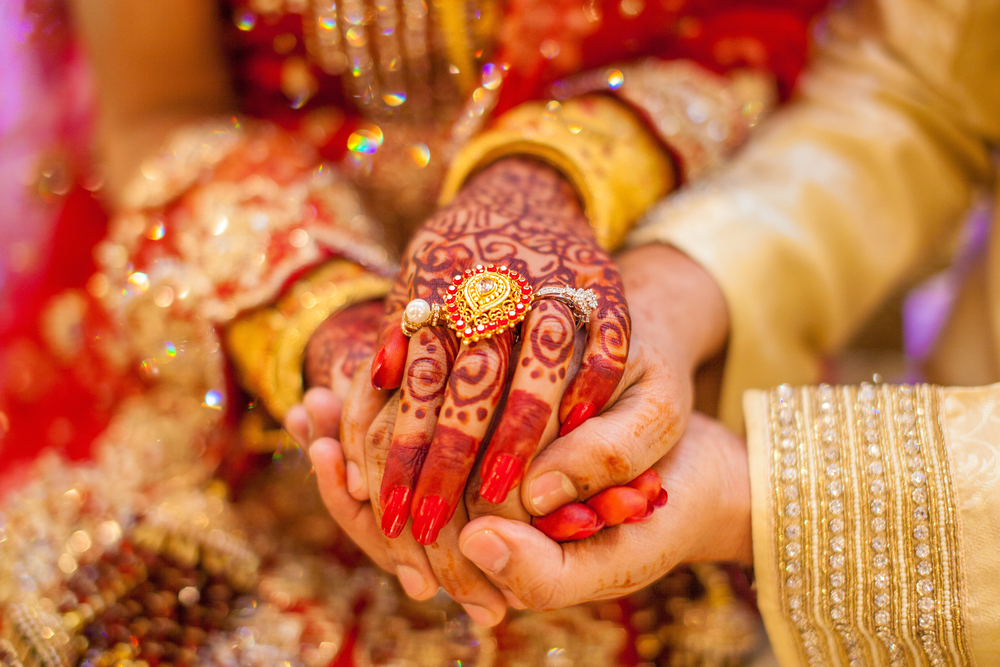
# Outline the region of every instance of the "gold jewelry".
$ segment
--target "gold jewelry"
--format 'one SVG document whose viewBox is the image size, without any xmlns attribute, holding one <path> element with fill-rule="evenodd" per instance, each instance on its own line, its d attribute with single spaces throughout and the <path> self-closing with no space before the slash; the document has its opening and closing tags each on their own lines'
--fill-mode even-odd
<svg viewBox="0 0 1000 667">
<path fill-rule="evenodd" d="M 481 264 L 455 276 L 444 297 L 444 306 L 429 303 L 421 297 L 410 301 L 403 312 L 402 331 L 408 337 L 424 326 L 437 326 L 443 321 L 457 333 L 463 344 L 489 338 L 522 322 L 536 299 L 549 298 L 565 304 L 570 308 L 578 327 L 589 322 L 590 313 L 597 307 L 597 296 L 593 290 L 559 286 L 546 286 L 535 292 L 527 277 L 503 265 Z"/>
<path fill-rule="evenodd" d="M 613 249 L 619 245 L 642 212 L 671 189 L 674 183 L 673 170 L 668 155 L 653 136 L 623 103 L 603 96 L 589 96 L 561 103 L 554 101 L 548 103 L 532 102 L 517 107 L 499 118 L 495 127 L 479 135 L 458 152 L 451 164 L 443 185 L 440 202 L 443 206 L 453 199 L 470 176 L 491 163 L 508 156 L 522 155 L 534 157 L 558 169 L 576 189 L 598 241 L 604 249 Z"/>
<path fill-rule="evenodd" d="M 240 317 L 228 326 L 225 333 L 228 348 L 244 385 L 261 398 L 268 411 L 280 422 L 288 409 L 300 401 L 303 393 L 302 366 L 306 345 L 314 332 L 330 315 L 352 304 L 382 297 L 387 293 L 391 283 L 389 279 L 377 275 L 346 259 L 334 259 L 291 287 L 274 307 L 261 309 Z"/>
</svg>

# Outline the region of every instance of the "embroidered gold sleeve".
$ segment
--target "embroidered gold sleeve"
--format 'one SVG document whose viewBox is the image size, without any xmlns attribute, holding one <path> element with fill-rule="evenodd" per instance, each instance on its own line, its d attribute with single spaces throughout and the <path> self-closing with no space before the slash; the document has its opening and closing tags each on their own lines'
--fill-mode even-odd
<svg viewBox="0 0 1000 667">
<path fill-rule="evenodd" d="M 779 388 L 771 392 L 748 391 L 745 400 L 753 502 L 753 541 L 760 609 L 781 667 L 804 665 L 957 665 L 994 664 L 999 657 L 1000 622 L 998 536 L 1000 478 L 993 464 L 1000 452 L 1000 386 L 977 389 L 945 389 L 928 385 L 863 385 L 856 387 Z"/>
</svg>

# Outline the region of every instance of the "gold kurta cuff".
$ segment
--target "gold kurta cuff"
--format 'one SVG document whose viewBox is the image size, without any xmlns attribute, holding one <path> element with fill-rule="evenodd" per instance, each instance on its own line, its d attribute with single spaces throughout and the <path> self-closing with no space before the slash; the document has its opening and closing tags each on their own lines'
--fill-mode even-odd
<svg viewBox="0 0 1000 667">
<path fill-rule="evenodd" d="M 645 209 L 673 188 L 674 182 L 673 168 L 667 153 L 636 117 L 621 103 L 603 96 L 590 96 L 565 102 L 529 103 L 517 107 L 500 118 L 496 126 L 480 135 L 463 148 L 453 160 L 443 186 L 441 198 L 442 206 L 453 199 L 471 174 L 500 158 L 519 155 L 535 157 L 560 170 L 577 190 L 601 246 L 607 249 L 615 249 Z"/>
<path fill-rule="evenodd" d="M 754 557 L 759 606 L 781 667 L 826 664 L 878 665 L 973 664 L 966 627 L 964 564 L 956 506 L 956 490 L 941 420 L 942 390 L 929 386 L 862 385 L 858 387 L 779 388 L 771 393 L 748 391 L 745 402 L 752 488 Z"/>
<path fill-rule="evenodd" d="M 259 397 L 272 416 L 281 422 L 289 408 L 301 401 L 303 390 L 302 372 L 305 349 L 313 333 L 332 314 L 349 305 L 385 296 L 391 285 L 391 280 L 377 275 L 346 259 L 334 259 L 295 283 L 274 306 L 256 310 L 237 318 L 226 328 L 225 338 L 241 382 L 251 393 Z"/>
</svg>

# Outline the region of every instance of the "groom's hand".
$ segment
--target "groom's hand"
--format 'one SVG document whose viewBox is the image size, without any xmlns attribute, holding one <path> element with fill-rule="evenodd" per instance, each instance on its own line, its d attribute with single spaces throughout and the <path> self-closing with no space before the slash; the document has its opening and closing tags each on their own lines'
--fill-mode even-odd
<svg viewBox="0 0 1000 667">
<path fill-rule="evenodd" d="M 695 412 L 683 437 L 654 467 L 671 493 L 670 503 L 645 522 L 608 528 L 585 540 L 559 544 L 527 524 L 494 516 L 479 517 L 466 525 L 460 535 L 460 547 L 464 556 L 479 566 L 496 585 L 528 607 L 537 610 L 549 610 L 589 601 L 618 597 L 647 586 L 681 562 L 720 561 L 752 562 L 750 519 L 750 490 L 745 442 L 714 421 Z"/>
</svg>

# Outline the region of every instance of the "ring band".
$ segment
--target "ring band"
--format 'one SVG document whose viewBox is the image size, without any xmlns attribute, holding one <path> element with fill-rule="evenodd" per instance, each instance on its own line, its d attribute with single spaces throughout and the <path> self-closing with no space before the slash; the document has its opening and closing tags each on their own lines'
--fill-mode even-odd
<svg viewBox="0 0 1000 667">
<path fill-rule="evenodd" d="M 454 330 L 463 344 L 489 338 L 519 324 L 526 316 L 536 298 L 550 298 L 561 302 L 570 307 L 578 327 L 589 322 L 590 313 L 597 307 L 597 297 L 593 290 L 554 286 L 544 287 L 536 293 L 526 277 L 504 265 L 480 265 L 455 276 L 444 297 L 444 305 L 432 304 L 421 298 L 414 299 L 407 304 L 402 317 L 402 331 L 408 337 L 424 326 L 437 326 L 445 323 Z"/>
<path fill-rule="evenodd" d="M 536 298 L 550 298 L 568 306 L 572 312 L 577 328 L 581 327 L 589 323 L 591 314 L 598 306 L 597 294 L 591 289 L 581 289 L 569 287 L 553 286 L 547 286 L 538 290 Z"/>
</svg>

